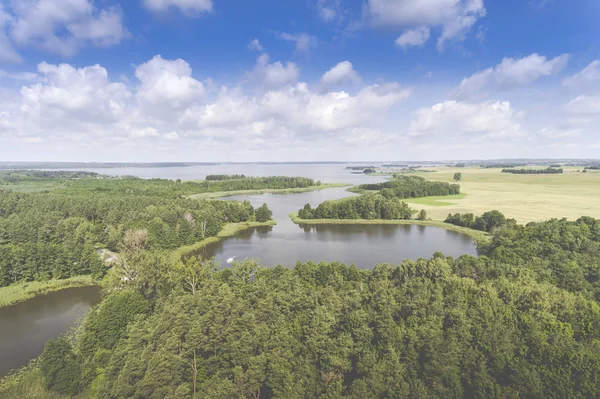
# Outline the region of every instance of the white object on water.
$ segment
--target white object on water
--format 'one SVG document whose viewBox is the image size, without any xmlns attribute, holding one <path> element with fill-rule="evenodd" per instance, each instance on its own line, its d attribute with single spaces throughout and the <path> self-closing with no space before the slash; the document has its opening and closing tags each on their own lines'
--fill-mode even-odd
<svg viewBox="0 0 600 399">
<path fill-rule="evenodd" d="M 229 258 L 228 258 L 226 262 L 228 263 L 226 264 L 230 264 L 234 262 L 232 261 L 234 261 L 236 257 L 234 256 Z"/>
</svg>

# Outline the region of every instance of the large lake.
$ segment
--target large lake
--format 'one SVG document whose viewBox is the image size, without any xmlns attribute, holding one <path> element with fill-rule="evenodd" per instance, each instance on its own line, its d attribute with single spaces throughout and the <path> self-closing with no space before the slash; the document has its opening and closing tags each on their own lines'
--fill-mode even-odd
<svg viewBox="0 0 600 399">
<path fill-rule="evenodd" d="M 251 229 L 206 248 L 201 255 L 215 258 L 224 266 L 228 257 L 259 259 L 260 263 L 267 266 L 283 265 L 292 267 L 297 261 L 338 261 L 364 268 L 371 268 L 378 263 L 398 264 L 405 259 L 429 258 L 436 250 L 455 257 L 464 254 L 476 254 L 475 246 L 469 237 L 439 228 L 410 225 L 340 225 L 298 226 L 290 221 L 288 214 L 301 208 L 307 203 L 316 206 L 322 202 L 352 195 L 342 187 L 311 192 L 285 195 L 270 194 L 228 197 L 227 200 L 248 200 L 257 207 L 266 202 L 277 220 L 277 226 Z M 69 289 L 38 297 L 11 307 L 0 309 L 0 378 L 11 369 L 22 367 L 41 353 L 47 340 L 56 338 L 75 326 L 78 319 L 94 304 L 100 300 L 99 290 L 93 287 Z M 248 176 L 268 176 L 273 175 L 309 177 L 324 182 L 344 182 L 354 184 L 384 181 L 383 177 L 354 174 L 343 165 L 337 164 L 226 164 L 221 165 L 163 168 L 127 168 L 83 169 L 103 174 L 118 175 L 131 175 L 147 178 L 162 178 L 187 180 L 202 179 L 209 174 L 244 174 Z"/>
</svg>

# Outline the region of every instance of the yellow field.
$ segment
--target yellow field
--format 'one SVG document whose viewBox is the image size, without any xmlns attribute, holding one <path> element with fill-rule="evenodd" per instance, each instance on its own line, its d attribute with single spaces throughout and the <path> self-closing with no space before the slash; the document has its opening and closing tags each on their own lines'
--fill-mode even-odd
<svg viewBox="0 0 600 399">
<path fill-rule="evenodd" d="M 439 167 L 436 173 L 418 174 L 430 180 L 453 182 L 454 172 L 462 172 L 461 193 L 467 194 L 464 198 L 441 200 L 448 205 L 443 206 L 419 203 L 418 198 L 413 204 L 413 208 L 426 210 L 431 219 L 444 220 L 448 213 L 461 213 L 470 212 L 478 215 L 486 211 L 497 209 L 509 217 L 514 218 L 520 223 L 558 218 L 576 219 L 581 216 L 600 218 L 600 172 L 579 173 L 584 168 L 565 168 L 564 174 L 548 175 L 522 175 L 501 173 L 501 169 L 459 168 Z"/>
</svg>

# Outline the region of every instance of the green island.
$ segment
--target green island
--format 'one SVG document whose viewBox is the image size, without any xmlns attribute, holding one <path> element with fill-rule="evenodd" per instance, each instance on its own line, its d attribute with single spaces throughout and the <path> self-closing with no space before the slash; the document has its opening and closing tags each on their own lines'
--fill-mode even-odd
<svg viewBox="0 0 600 399">
<path fill-rule="evenodd" d="M 357 186 L 358 196 L 307 206 L 289 215 L 296 224 L 414 224 L 444 228 L 466 234 L 476 241 L 478 256 L 449 257 L 438 251 L 428 259 L 406 260 L 396 265 L 380 264 L 366 270 L 336 262 L 298 262 L 294 268 L 262 266 L 253 260 L 235 261 L 228 268 L 197 255 L 201 248 L 250 228 L 275 224 L 267 205 L 256 208 L 246 201 L 218 201 L 216 193 L 285 192 L 333 186 L 303 178 L 259 178 L 219 175 L 209 180 L 190 182 L 105 176 L 84 172 L 0 172 L 0 307 L 62 286 L 102 284 L 104 295 L 75 331 L 47 343 L 42 355 L 28 366 L 0 380 L 0 398 L 16 398 L 370 398 L 457 397 L 492 398 L 596 397 L 600 395 L 600 223 L 600 210 L 590 203 L 584 212 L 577 205 L 534 221 L 520 216 L 530 211 L 553 213 L 553 203 L 547 210 L 518 196 L 518 190 L 531 184 L 538 195 L 572 198 L 596 192 L 599 175 L 566 168 L 564 174 L 524 175 L 503 174 L 494 168 L 441 167 L 426 178 L 401 172 L 387 182 Z M 512 197 L 522 208 L 511 209 Z M 110 262 L 103 254 L 115 255 Z"/>
</svg>

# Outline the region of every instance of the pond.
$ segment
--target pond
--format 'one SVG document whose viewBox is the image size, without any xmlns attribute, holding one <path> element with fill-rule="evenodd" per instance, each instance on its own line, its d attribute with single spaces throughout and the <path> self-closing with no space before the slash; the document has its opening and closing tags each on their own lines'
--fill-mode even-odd
<svg viewBox="0 0 600 399">
<path fill-rule="evenodd" d="M 0 378 L 8 374 L 10 370 L 22 367 L 41 354 L 46 343 L 50 339 L 55 339 L 76 326 L 81 317 L 94 305 L 100 302 L 100 289 L 96 287 L 80 287 L 67 289 L 36 297 L 21 303 L 0 309 Z"/>
<path fill-rule="evenodd" d="M 476 255 L 476 248 L 471 238 L 462 234 L 431 226 L 405 225 L 307 225 L 299 226 L 293 223 L 288 216 L 289 212 L 298 210 L 307 203 L 316 206 L 325 200 L 333 200 L 353 195 L 342 188 L 338 188 L 290 195 L 267 194 L 227 197 L 223 199 L 243 201 L 248 200 L 255 208 L 265 202 L 273 212 L 273 217 L 278 222 L 276 226 L 260 227 L 247 230 L 233 237 L 205 247 L 199 254 L 206 258 L 213 257 L 223 266 L 231 256 L 241 261 L 246 258 L 259 260 L 260 264 L 267 266 L 283 265 L 293 267 L 297 261 L 338 261 L 361 268 L 370 268 L 379 263 L 397 264 L 406 259 L 430 258 L 437 250 L 447 255 L 458 257 L 464 254 Z"/>
</svg>

